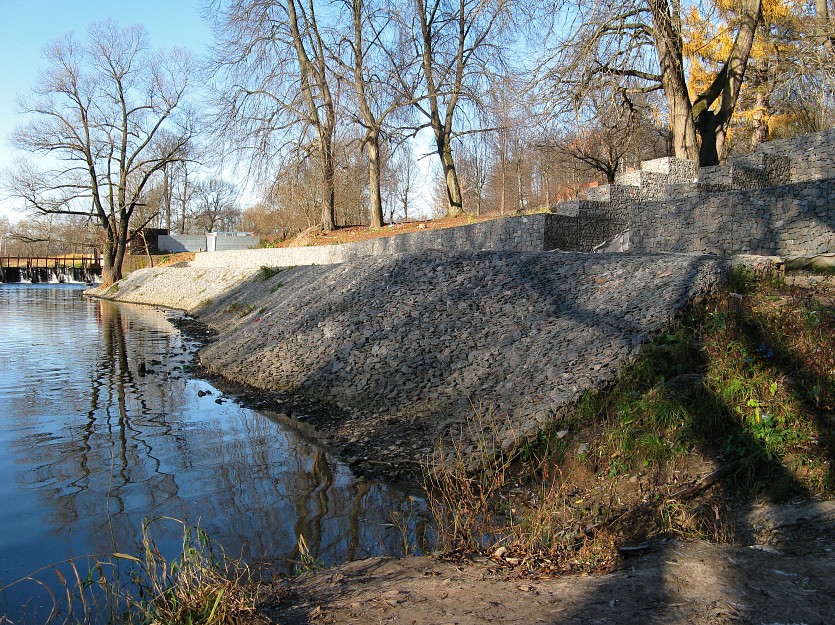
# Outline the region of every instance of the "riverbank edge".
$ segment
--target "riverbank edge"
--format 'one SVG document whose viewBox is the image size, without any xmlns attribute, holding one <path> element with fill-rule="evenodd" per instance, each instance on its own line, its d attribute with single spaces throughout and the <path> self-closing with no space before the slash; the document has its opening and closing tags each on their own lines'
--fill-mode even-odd
<svg viewBox="0 0 835 625">
<path fill-rule="evenodd" d="M 342 264 L 275 268 L 247 266 L 245 251 L 236 269 L 195 267 L 188 263 L 136 271 L 115 285 L 84 291 L 89 297 L 181 309 L 217 333 L 212 342 L 199 352 L 204 373 L 232 390 L 251 407 L 285 415 L 316 429 L 355 471 L 398 481 L 413 480 L 437 443 L 439 432 L 464 423 L 474 413 L 507 415 L 514 421 L 506 427 L 501 444 L 504 450 L 536 437 L 541 429 L 565 413 L 582 394 L 614 384 L 618 375 L 693 299 L 703 298 L 737 266 L 762 275 L 782 273 L 783 262 L 780 258 L 743 256 L 727 259 L 701 256 L 514 252 L 413 253 L 361 259 Z M 371 378 L 380 390 L 369 393 L 357 383 Z M 416 391 L 410 379 L 425 374 L 429 382 Z M 460 338 L 485 332 L 485 323 L 498 329 L 475 339 Z M 423 364 L 405 358 L 415 351 L 424 354 Z M 375 369 L 362 371 L 366 361 L 380 360 Z M 563 361 L 553 358 L 554 352 L 571 352 Z M 398 321 L 381 328 L 380 317 Z M 500 376 L 504 389 L 489 387 Z M 442 356 L 455 346 L 461 355 Z M 417 335 L 404 329 L 420 323 Z M 287 362 L 302 362 L 288 373 Z M 385 393 L 393 401 L 373 401 Z M 508 360 L 512 365 L 497 368 L 499 360 Z M 406 420 L 412 425 L 410 431 L 400 431 Z M 547 376 L 530 372 L 547 367 Z M 302 336 L 301 346 L 287 347 Z M 424 321 L 435 314 L 431 329 Z M 462 286 L 446 291 L 449 282 Z M 639 317 L 656 317 L 650 324 Z"/>
<path fill-rule="evenodd" d="M 278 580 L 265 600 L 266 612 L 283 624 L 308 623 L 312 617 L 319 622 L 347 622 L 346 617 L 360 619 L 407 616 L 419 601 L 426 619 L 414 622 L 438 622 L 432 614 L 451 614 L 459 608 L 467 607 L 482 611 L 480 618 L 488 618 L 483 611 L 490 595 L 501 596 L 508 608 L 519 616 L 541 617 L 551 613 L 555 602 L 577 606 L 578 602 L 565 603 L 566 593 L 577 593 L 570 580 L 588 580 L 590 584 L 582 594 L 606 594 L 619 610 L 605 610 L 578 603 L 584 614 L 561 622 L 584 622 L 590 608 L 601 616 L 619 615 L 622 623 L 644 622 L 635 615 L 627 615 L 620 610 L 629 609 L 628 597 L 641 586 L 640 580 L 649 577 L 657 582 L 666 577 L 670 556 L 679 562 L 705 561 L 705 549 L 713 551 L 701 575 L 718 579 L 729 566 L 747 559 L 751 552 L 739 547 L 725 548 L 672 543 L 654 548 L 655 556 L 643 559 L 628 572 L 600 578 L 586 576 L 521 584 L 525 588 L 520 593 L 519 578 L 505 571 L 481 567 L 462 569 L 458 563 L 441 561 L 431 557 L 409 558 L 398 560 L 376 559 L 359 563 L 349 563 L 320 573 L 303 575 L 289 584 Z M 681 617 L 670 622 L 691 622 L 704 611 L 698 604 L 706 596 L 697 586 L 705 577 L 697 577 L 693 592 L 680 594 L 673 602 Z M 788 564 L 785 558 L 772 554 L 760 566 L 770 566 L 794 577 L 809 574 L 801 560 Z M 419 595 L 415 588 L 419 585 L 431 593 L 435 583 L 446 580 L 446 586 L 457 589 L 458 593 L 441 593 L 433 598 Z M 504 610 L 488 619 L 474 622 L 510 623 L 515 621 Z M 657 601 L 656 593 L 640 596 L 641 601 Z M 265 402 L 263 391 L 253 389 L 253 397 Z M 477 593 L 466 601 L 461 594 L 477 588 Z M 761 269 L 765 266 L 759 261 L 741 263 Z M 813 564 L 818 568 L 833 568 L 823 560 Z M 221 297 L 214 305 L 214 315 L 225 300 Z M 542 593 L 548 594 L 549 601 L 536 600 Z M 640 615 L 645 608 L 635 604 L 636 615 Z M 740 597 L 729 592 L 731 601 L 738 601 Z M 765 263 L 773 270 L 779 263 Z M 829 510 L 827 523 L 833 522 Z M 245 279 L 254 280 L 252 273 Z M 141 302 L 163 305 L 158 302 Z M 268 284 L 261 287 L 266 292 Z"/>
</svg>

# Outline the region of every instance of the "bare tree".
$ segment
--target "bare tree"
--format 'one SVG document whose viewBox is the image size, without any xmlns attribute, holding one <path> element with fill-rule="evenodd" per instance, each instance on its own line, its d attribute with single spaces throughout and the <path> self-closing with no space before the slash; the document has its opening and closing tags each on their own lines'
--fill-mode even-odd
<svg viewBox="0 0 835 625">
<path fill-rule="evenodd" d="M 394 156 L 387 160 L 387 186 L 389 190 L 388 210 L 389 214 L 389 221 L 394 222 L 399 214 L 399 219 L 405 222 L 409 220 L 410 211 L 413 204 L 419 170 L 415 155 L 409 144 L 405 143 L 394 150 Z"/>
<path fill-rule="evenodd" d="M 90 216 L 104 229 L 103 281 L 106 285 L 120 279 L 131 223 L 152 181 L 169 163 L 179 160 L 194 131 L 183 105 L 191 74 L 190 58 L 181 50 L 155 54 L 149 49 L 145 32 L 141 27 L 120 27 L 114 22 L 93 24 L 83 45 L 69 35 L 50 44 L 45 51 L 48 66 L 21 107 L 31 120 L 17 130 L 12 140 L 18 148 L 46 158 L 47 168 L 40 170 L 29 164 L 19 167 L 9 182 L 14 194 L 24 199 L 28 208 L 36 213 Z"/>
<path fill-rule="evenodd" d="M 585 164 L 591 169 L 605 176 L 607 183 L 612 184 L 629 157 L 637 152 L 644 160 L 664 155 L 663 132 L 649 121 L 648 106 L 639 93 L 637 100 L 624 90 L 610 86 L 589 94 L 589 105 L 579 112 L 571 130 L 564 132 L 559 140 L 541 143 L 543 149 L 558 151 Z"/>
<path fill-rule="evenodd" d="M 363 132 L 360 142 L 367 153 L 368 165 L 370 225 L 373 229 L 383 227 L 382 171 L 383 167 L 383 147 L 381 143 L 387 119 L 410 102 L 402 89 L 397 89 L 397 81 L 409 75 L 403 66 L 407 61 L 396 42 L 390 5 L 376 0 L 342 0 L 341 5 L 348 17 L 348 24 L 339 29 L 344 33 L 338 43 L 336 60 L 347 73 L 346 78 L 353 86 L 358 123 Z"/>
<path fill-rule="evenodd" d="M 479 133 L 468 137 L 466 141 L 462 141 L 461 156 L 460 158 L 464 197 L 470 196 L 470 205 L 474 204 L 476 208 L 475 215 L 481 215 L 485 210 L 486 190 L 490 177 L 491 170 L 494 164 L 491 154 L 490 137 L 485 133 Z"/>
<path fill-rule="evenodd" d="M 521 135 L 525 132 L 523 118 L 530 117 L 531 112 L 522 109 L 521 86 L 509 76 L 500 76 L 491 81 L 490 95 L 486 112 L 489 117 L 489 124 L 495 128 L 495 132 L 491 133 L 497 155 L 498 181 L 493 185 L 498 199 L 499 212 L 503 216 L 508 210 L 508 196 L 517 198 L 517 209 L 521 209 L 523 198 L 523 191 L 521 187 L 521 173 L 524 156 Z M 512 172 L 516 174 L 516 185 L 511 185 L 509 181 Z"/>
<path fill-rule="evenodd" d="M 422 84 L 420 93 L 410 92 L 410 97 L 432 131 L 446 186 L 446 193 L 449 216 L 455 216 L 463 212 L 463 199 L 453 152 L 453 141 L 459 133 L 474 130 L 461 123 L 461 110 L 469 107 L 480 108 L 485 93 L 489 75 L 502 69 L 505 56 L 502 39 L 510 34 L 517 18 L 522 19 L 524 5 L 516 0 L 409 0 L 408 9 L 402 12 L 413 17 L 408 27 L 419 63 Z"/>
<path fill-rule="evenodd" d="M 362 153 L 356 149 L 359 142 L 355 137 L 350 136 L 338 137 L 334 147 L 335 168 L 336 214 L 341 224 L 348 226 L 355 225 L 367 225 L 370 221 L 367 208 L 370 196 L 368 182 L 368 160 L 363 158 Z"/>
<path fill-rule="evenodd" d="M 275 176 L 265 195 L 265 203 L 272 208 L 270 212 L 284 224 L 293 229 L 308 228 L 316 225 L 321 205 L 322 189 L 321 170 L 316 160 L 303 153 L 291 152 L 281 163 Z"/>
<path fill-rule="evenodd" d="M 324 191 L 321 203 L 321 225 L 327 232 L 335 227 L 334 142 L 337 114 L 337 105 L 333 87 L 337 78 L 332 69 L 332 56 L 326 47 L 313 0 L 215 0 L 213 8 L 222 8 L 218 31 L 220 39 L 215 67 L 218 84 L 218 126 L 238 149 L 251 150 L 268 161 L 294 142 L 304 143 L 307 130 L 311 130 L 321 166 Z M 302 131 L 295 135 L 290 132 L 294 129 Z"/>
<path fill-rule="evenodd" d="M 232 229 L 241 216 L 237 204 L 238 192 L 234 186 L 227 181 L 216 178 L 211 178 L 197 183 L 195 190 L 195 209 L 193 220 L 202 233 L 214 232 L 218 229 Z"/>
</svg>

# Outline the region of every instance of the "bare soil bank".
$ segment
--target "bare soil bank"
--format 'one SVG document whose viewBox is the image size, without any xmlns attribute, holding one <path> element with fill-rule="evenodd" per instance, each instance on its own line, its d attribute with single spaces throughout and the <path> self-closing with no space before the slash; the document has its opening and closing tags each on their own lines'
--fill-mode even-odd
<svg viewBox="0 0 835 625">
<path fill-rule="evenodd" d="M 587 624 L 642 625 L 660 623 L 681 625 L 758 624 L 832 624 L 835 613 L 835 561 L 832 550 L 832 509 L 829 505 L 828 519 L 778 527 L 767 544 L 736 546 L 671 541 L 654 543 L 640 556 L 624 558 L 615 572 L 603 575 L 578 575 L 549 579 L 522 578 L 485 557 L 467 564 L 430 558 L 378 559 L 355 562 L 277 585 L 265 616 L 282 625 L 390 623 L 424 625 L 479 625 L 483 623 L 506 625 L 545 623 L 554 625 Z M 799 506 L 805 515 L 809 508 Z"/>
</svg>

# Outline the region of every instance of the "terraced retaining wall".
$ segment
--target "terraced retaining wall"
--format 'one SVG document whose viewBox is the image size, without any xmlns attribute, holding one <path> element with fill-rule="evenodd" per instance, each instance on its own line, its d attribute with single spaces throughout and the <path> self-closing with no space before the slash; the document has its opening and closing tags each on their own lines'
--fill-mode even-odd
<svg viewBox="0 0 835 625">
<path fill-rule="evenodd" d="M 197 254 L 192 266 L 197 267 L 256 268 L 261 266 L 278 267 L 336 264 L 367 256 L 378 256 L 417 252 L 426 250 L 448 252 L 490 250 L 519 251 L 542 251 L 558 247 L 548 238 L 553 235 L 548 225 L 550 214 L 532 215 L 492 220 L 460 227 L 403 234 L 396 236 L 338 245 L 249 250 L 245 252 L 218 252 Z"/>
<path fill-rule="evenodd" d="M 789 256 L 811 256 L 835 251 L 835 178 L 761 189 L 739 190 L 688 197 L 675 202 L 645 202 L 633 213 L 630 226 L 630 250 L 648 252 L 656 251 L 718 254 L 722 255 L 751 254 Z"/>
<path fill-rule="evenodd" d="M 245 269 L 288 266 L 338 264 L 362 257 L 436 250 L 447 252 L 490 250 L 521 251 L 561 250 L 591 252 L 602 246 L 603 251 L 706 253 L 724 255 L 748 254 L 804 256 L 835 252 L 835 130 L 761 145 L 755 153 L 732 160 L 731 164 L 697 170 L 692 162 L 668 157 L 643 163 L 643 170 L 622 174 L 617 184 L 590 189 L 588 198 L 559 204 L 556 212 L 498 219 L 445 230 L 430 230 L 342 245 L 200 253 L 192 263 L 193 267 Z"/>
<path fill-rule="evenodd" d="M 590 190 L 587 199 L 557 205 L 557 223 L 550 228 L 560 234 L 557 244 L 559 248 L 591 251 L 599 247 L 607 251 L 708 253 L 721 255 L 750 254 L 793 256 L 809 256 L 835 251 L 835 130 L 791 139 L 763 144 L 752 154 L 733 159 L 726 165 L 704 168 L 697 172 L 692 162 L 669 158 L 642 163 L 642 171 L 623 173 L 615 185 L 607 185 Z"/>
</svg>

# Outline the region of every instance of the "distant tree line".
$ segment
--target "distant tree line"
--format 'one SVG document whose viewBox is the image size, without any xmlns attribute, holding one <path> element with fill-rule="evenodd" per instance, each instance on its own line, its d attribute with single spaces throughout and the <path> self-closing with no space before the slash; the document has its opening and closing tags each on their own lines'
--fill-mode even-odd
<svg viewBox="0 0 835 625">
<path fill-rule="evenodd" d="M 650 158 L 671 154 L 710 166 L 767 140 L 832 127 L 835 120 L 835 28 L 830 0 L 705 0 L 685 3 L 668 0 L 582 0 L 573 3 L 510 0 L 210 0 L 216 43 L 202 64 L 181 50 L 152 51 L 142 28 L 106 23 L 92 25 L 84 43 L 67 36 L 46 49 L 47 68 L 22 105 L 26 120 L 14 136 L 15 146 L 43 159 L 40 166 L 27 162 L 6 176 L 6 186 L 35 216 L 97 226 L 107 280 L 118 280 L 129 234 L 148 224 L 181 233 L 239 229 L 253 230 L 264 239 L 284 239 L 306 228 L 366 224 L 374 227 L 419 216 L 522 212 L 547 208 Z M 239 196 L 244 186 L 259 193 L 243 207 Z"/>
</svg>

